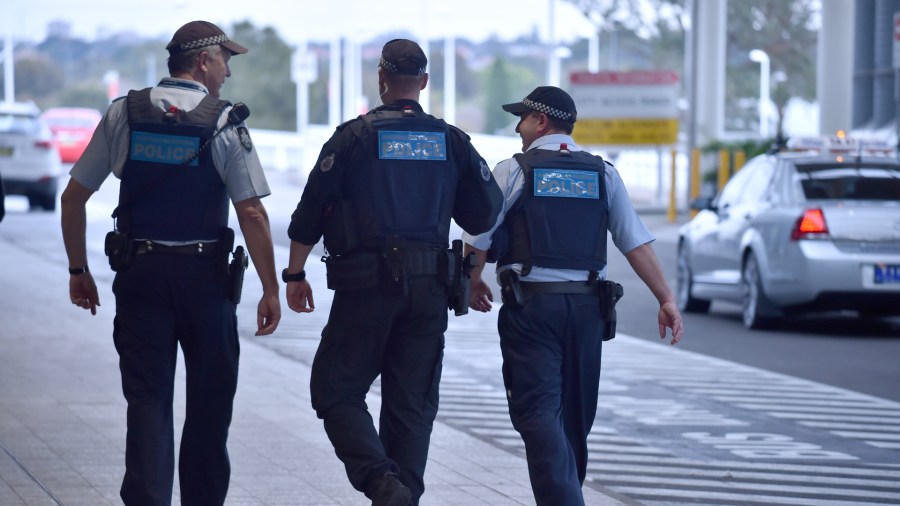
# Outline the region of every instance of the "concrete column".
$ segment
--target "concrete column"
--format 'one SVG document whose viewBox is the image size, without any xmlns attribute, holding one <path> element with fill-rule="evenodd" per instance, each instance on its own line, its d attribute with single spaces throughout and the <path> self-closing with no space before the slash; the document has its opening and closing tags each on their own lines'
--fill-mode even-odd
<svg viewBox="0 0 900 506">
<path fill-rule="evenodd" d="M 818 38 L 817 61 L 817 100 L 820 106 L 819 119 L 819 134 L 829 134 L 841 129 L 847 130 L 852 128 L 853 76 L 847 69 L 853 69 L 853 45 L 854 35 L 855 3 L 844 0 L 822 0 L 822 27 Z"/>
<path fill-rule="evenodd" d="M 724 90 L 725 77 L 726 21 L 727 0 L 693 0 L 697 3 L 695 26 L 691 28 L 696 30 L 696 47 L 694 51 L 696 55 L 695 90 L 693 94 L 697 100 L 690 106 L 695 108 L 697 145 L 702 146 L 711 140 L 721 138 L 723 130 Z"/>
</svg>

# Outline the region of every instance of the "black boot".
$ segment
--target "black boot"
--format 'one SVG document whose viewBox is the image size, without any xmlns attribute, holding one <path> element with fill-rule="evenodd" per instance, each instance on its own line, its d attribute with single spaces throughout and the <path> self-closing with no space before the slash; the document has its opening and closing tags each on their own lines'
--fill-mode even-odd
<svg viewBox="0 0 900 506">
<path fill-rule="evenodd" d="M 366 496 L 372 500 L 372 506 L 409 506 L 411 503 L 411 493 L 409 489 L 401 483 L 395 474 L 391 473 L 387 473 L 370 480 L 366 490 Z"/>
</svg>

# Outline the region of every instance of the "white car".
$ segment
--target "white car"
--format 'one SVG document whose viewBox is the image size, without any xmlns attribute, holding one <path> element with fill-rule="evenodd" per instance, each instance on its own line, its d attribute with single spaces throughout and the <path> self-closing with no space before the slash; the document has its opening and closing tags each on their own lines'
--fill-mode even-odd
<svg viewBox="0 0 900 506">
<path fill-rule="evenodd" d="M 816 151 L 784 152 L 761 155 L 750 160 L 726 185 L 715 198 L 698 199 L 692 206 L 700 212 L 679 230 L 677 296 L 682 312 L 707 312 L 712 300 L 726 300 L 742 304 L 742 321 L 747 328 L 766 328 L 784 316 L 817 311 L 854 310 L 862 316 L 900 315 L 900 162 L 895 154 L 875 153 L 844 139 L 837 151 L 826 142 Z"/>
<path fill-rule="evenodd" d="M 27 197 L 31 209 L 42 208 L 46 210 L 55 210 L 57 199 L 57 182 L 62 172 L 62 165 L 53 135 L 46 123 L 40 116 L 42 111 L 33 103 L 18 103 L 0 102 L 0 170 L 5 188 L 6 195 L 23 195 Z"/>
</svg>

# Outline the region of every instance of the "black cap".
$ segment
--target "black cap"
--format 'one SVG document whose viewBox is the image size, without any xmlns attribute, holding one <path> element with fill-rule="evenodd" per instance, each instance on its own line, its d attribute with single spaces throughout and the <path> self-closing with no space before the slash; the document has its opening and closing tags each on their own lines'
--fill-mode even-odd
<svg viewBox="0 0 900 506">
<path fill-rule="evenodd" d="M 551 86 L 540 86 L 533 91 L 524 99 L 520 102 L 506 104 L 502 106 L 503 110 L 516 115 L 531 111 L 541 112 L 555 118 L 572 123 L 576 123 L 577 111 L 574 102 L 569 94 L 559 88 Z"/>
<path fill-rule="evenodd" d="M 406 39 L 393 39 L 385 44 L 382 51 L 379 67 L 391 73 L 405 75 L 419 76 L 425 74 L 427 63 L 427 58 L 419 45 L 413 41 Z"/>
<path fill-rule="evenodd" d="M 184 52 L 218 44 L 229 50 L 234 54 L 243 54 L 248 52 L 247 48 L 230 40 L 220 28 L 214 24 L 206 21 L 193 21 L 184 25 L 175 32 L 172 39 L 166 47 L 171 56 Z"/>
</svg>

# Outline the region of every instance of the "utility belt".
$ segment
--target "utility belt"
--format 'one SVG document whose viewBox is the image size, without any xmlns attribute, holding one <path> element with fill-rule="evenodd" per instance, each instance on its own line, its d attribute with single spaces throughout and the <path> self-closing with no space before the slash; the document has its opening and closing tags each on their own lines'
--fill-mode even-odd
<svg viewBox="0 0 900 506">
<path fill-rule="evenodd" d="M 405 241 L 389 238 L 382 249 L 373 249 L 361 250 L 342 255 L 322 257 L 326 267 L 328 288 L 334 290 L 355 290 L 368 289 L 381 286 L 387 295 L 407 296 L 409 292 L 409 279 L 417 277 L 433 277 L 440 283 L 449 287 L 449 296 L 448 307 L 458 315 L 468 313 L 468 274 L 471 270 L 470 264 L 475 256 L 471 254 L 468 262 L 463 262 L 461 241 L 454 241 L 451 250 L 429 244 Z"/>
<path fill-rule="evenodd" d="M 604 341 L 614 338 L 616 330 L 616 313 L 615 306 L 624 293 L 622 285 L 612 281 L 604 280 L 560 282 L 522 282 L 516 272 L 510 268 L 501 272 L 499 276 L 503 304 L 513 307 L 521 307 L 527 304 L 533 296 L 547 294 L 578 294 L 593 295 L 598 297 L 600 313 L 605 326 Z"/>
<path fill-rule="evenodd" d="M 222 230 L 217 241 L 199 242 L 182 245 L 168 245 L 150 240 L 132 240 L 129 234 L 116 231 L 108 232 L 105 241 L 105 252 L 108 257 L 111 269 L 116 272 L 123 272 L 129 267 L 134 257 L 141 255 L 168 254 L 209 257 L 216 262 L 216 279 L 224 279 L 224 296 L 236 304 L 240 303 L 244 274 L 249 262 L 243 246 L 238 245 L 232 253 L 234 242 L 234 231 L 227 227 Z"/>
</svg>

